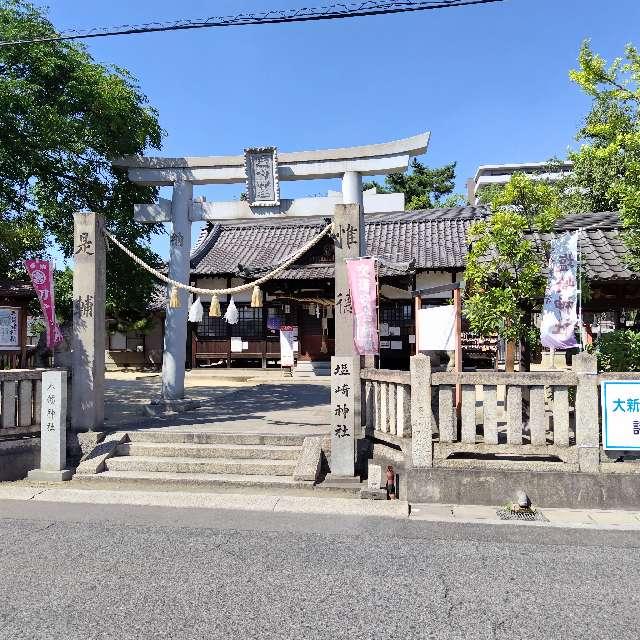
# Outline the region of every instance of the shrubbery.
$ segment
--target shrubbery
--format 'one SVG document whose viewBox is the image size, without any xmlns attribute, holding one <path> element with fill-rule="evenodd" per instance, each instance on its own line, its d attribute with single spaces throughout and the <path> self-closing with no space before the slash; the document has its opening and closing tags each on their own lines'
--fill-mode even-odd
<svg viewBox="0 0 640 640">
<path fill-rule="evenodd" d="M 601 335 L 597 341 L 595 352 L 597 356 L 599 369 L 602 371 L 640 371 L 640 331 L 626 330 L 619 330 Z"/>
</svg>

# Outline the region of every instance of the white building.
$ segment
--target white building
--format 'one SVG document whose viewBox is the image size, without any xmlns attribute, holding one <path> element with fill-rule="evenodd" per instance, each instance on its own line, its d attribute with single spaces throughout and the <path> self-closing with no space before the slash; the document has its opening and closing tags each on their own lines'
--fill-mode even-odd
<svg viewBox="0 0 640 640">
<path fill-rule="evenodd" d="M 506 184 L 514 173 L 523 173 L 534 179 L 543 180 L 551 182 L 557 181 L 566 176 L 572 169 L 572 163 L 568 161 L 556 162 L 545 162 L 501 164 L 483 165 L 479 166 L 474 177 L 469 179 L 467 183 L 468 195 L 468 200 L 471 205 L 478 204 L 480 191 L 487 186 L 497 184 Z"/>
</svg>

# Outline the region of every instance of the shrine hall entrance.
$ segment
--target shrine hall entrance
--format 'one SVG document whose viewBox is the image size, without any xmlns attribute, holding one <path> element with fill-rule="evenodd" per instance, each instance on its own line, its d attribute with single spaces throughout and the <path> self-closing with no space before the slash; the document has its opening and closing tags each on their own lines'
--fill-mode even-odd
<svg viewBox="0 0 640 640">
<path fill-rule="evenodd" d="M 335 325 L 332 306 L 301 302 L 291 299 L 286 300 L 266 300 L 261 307 L 253 307 L 247 302 L 235 302 L 239 315 L 237 324 L 229 324 L 223 319 L 230 302 L 221 302 L 221 317 L 209 317 L 210 303 L 203 303 L 203 317 L 199 323 L 190 323 L 189 347 L 187 354 L 187 366 L 193 369 L 204 368 L 232 368 L 242 367 L 281 368 L 281 344 L 280 327 L 295 327 L 294 354 L 296 362 L 329 362 L 335 351 L 334 329 Z"/>
</svg>

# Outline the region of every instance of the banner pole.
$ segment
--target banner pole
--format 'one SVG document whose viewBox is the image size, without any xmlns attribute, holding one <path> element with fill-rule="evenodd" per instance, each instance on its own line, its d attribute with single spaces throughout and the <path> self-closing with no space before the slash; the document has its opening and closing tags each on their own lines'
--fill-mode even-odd
<svg viewBox="0 0 640 640">
<path fill-rule="evenodd" d="M 582 227 L 578 230 L 577 247 L 577 257 L 578 287 L 578 328 L 580 340 L 580 351 L 584 352 L 583 327 L 582 295 L 582 288 L 583 284 L 582 277 L 582 263 L 580 243 L 583 231 Z"/>
</svg>

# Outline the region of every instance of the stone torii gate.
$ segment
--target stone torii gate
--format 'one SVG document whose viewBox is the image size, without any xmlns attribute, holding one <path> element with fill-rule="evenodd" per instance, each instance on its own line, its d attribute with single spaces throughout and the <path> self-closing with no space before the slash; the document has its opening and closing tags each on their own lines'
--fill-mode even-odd
<svg viewBox="0 0 640 640">
<path fill-rule="evenodd" d="M 334 216 L 335 232 L 335 296 L 347 298 L 348 288 L 345 259 L 365 255 L 362 176 L 381 175 L 406 171 L 410 158 L 426 152 L 430 133 L 423 133 L 410 138 L 366 146 L 278 154 L 276 147 L 246 148 L 244 155 L 171 158 L 133 156 L 114 160 L 114 166 L 127 169 L 130 180 L 140 185 L 173 186 L 171 200 L 160 199 L 157 205 L 135 205 L 134 218 L 143 223 L 171 222 L 169 278 L 188 285 L 190 276 L 191 222 L 231 219 L 254 219 L 268 217 L 283 219 L 301 216 Z M 332 471 L 334 475 L 352 476 L 354 471 L 354 441 L 360 430 L 360 357 L 355 354 L 353 339 L 353 320 L 350 312 L 335 314 L 335 354 L 331 375 L 339 375 L 342 387 L 348 381 L 353 392 L 348 398 L 349 436 L 332 443 Z M 181 306 L 167 309 L 162 374 L 162 396 L 166 401 L 184 399 L 184 384 L 188 314 L 187 291 L 179 290 Z M 321 179 L 342 178 L 342 193 L 322 198 L 281 199 L 279 185 L 281 181 Z M 246 183 L 248 201 L 208 202 L 193 199 L 193 185 Z M 398 203 L 391 195 L 377 195 L 377 210 L 397 210 Z M 341 415 L 334 421 L 342 427 L 347 419 Z"/>
</svg>

